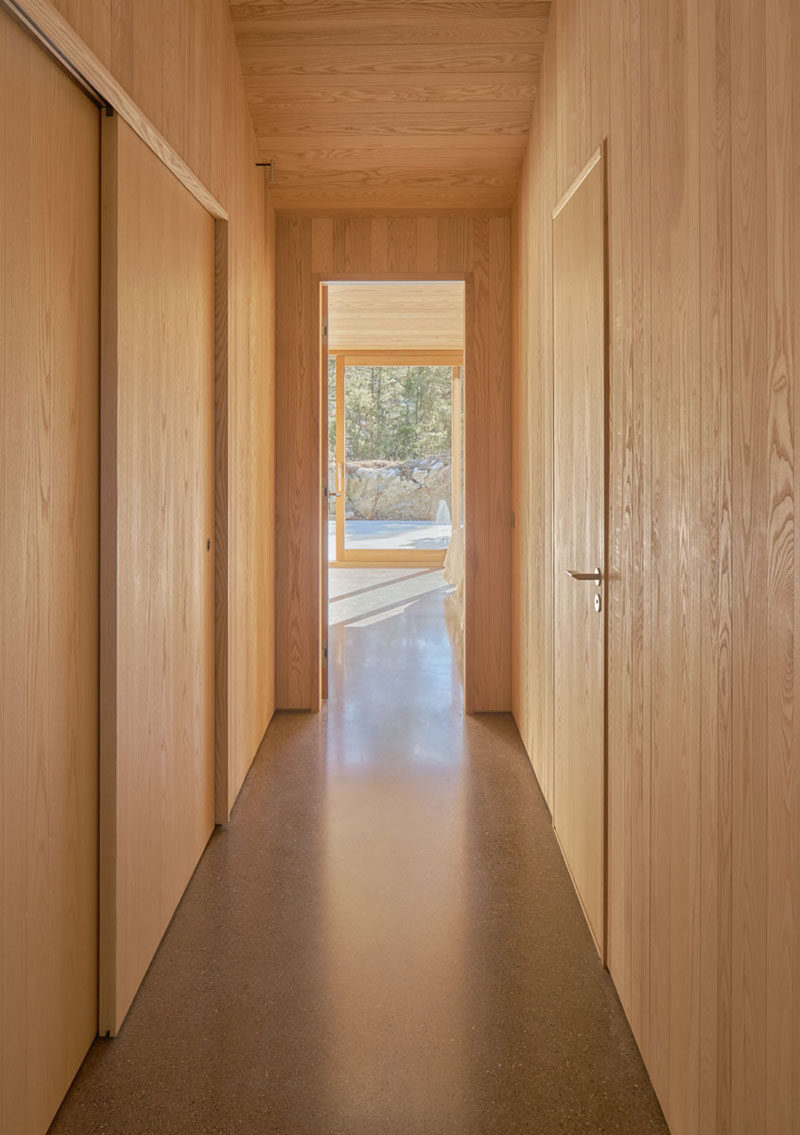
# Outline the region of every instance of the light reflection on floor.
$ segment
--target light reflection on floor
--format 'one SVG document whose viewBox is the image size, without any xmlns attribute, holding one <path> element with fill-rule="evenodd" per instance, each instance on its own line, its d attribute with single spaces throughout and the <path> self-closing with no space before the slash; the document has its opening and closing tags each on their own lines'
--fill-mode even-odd
<svg viewBox="0 0 800 1135">
<path fill-rule="evenodd" d="M 396 689 L 414 689 L 418 698 L 431 706 L 463 707 L 463 641 L 461 631 L 461 607 L 454 595 L 455 588 L 444 581 L 442 570 L 410 566 L 403 568 L 330 568 L 329 573 L 329 703 L 345 714 L 356 706 L 356 699 L 348 699 L 349 707 L 337 706 L 338 698 L 367 682 L 378 700 Z"/>
<path fill-rule="evenodd" d="M 409 567 L 396 569 L 346 568 L 331 568 L 329 575 L 329 625 L 334 626 L 344 623 L 353 626 L 367 626 L 401 614 L 416 600 L 425 595 L 441 591 L 443 599 L 454 590 L 443 581 L 442 571 Z"/>
</svg>

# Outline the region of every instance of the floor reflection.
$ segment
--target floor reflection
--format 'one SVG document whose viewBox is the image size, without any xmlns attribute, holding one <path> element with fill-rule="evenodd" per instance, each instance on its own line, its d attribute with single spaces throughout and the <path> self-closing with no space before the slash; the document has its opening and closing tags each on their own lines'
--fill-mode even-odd
<svg viewBox="0 0 800 1135">
<path fill-rule="evenodd" d="M 339 569 L 331 581 L 330 700 L 320 714 L 279 713 L 268 731 L 228 827 L 215 834 L 165 937 L 119 1038 L 95 1044 L 57 1119 L 55 1132 L 191 1133 L 272 1132 L 288 1135 L 481 1135 L 485 1133 L 665 1133 L 665 1125 L 610 979 L 600 965 L 553 835 L 550 819 L 512 720 L 507 714 L 464 717 L 460 663 L 460 616 L 438 571 Z"/>
</svg>

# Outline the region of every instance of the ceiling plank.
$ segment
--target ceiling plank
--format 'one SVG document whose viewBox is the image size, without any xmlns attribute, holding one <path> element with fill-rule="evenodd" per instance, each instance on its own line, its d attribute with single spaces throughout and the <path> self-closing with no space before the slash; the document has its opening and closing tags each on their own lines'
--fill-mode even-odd
<svg viewBox="0 0 800 1135">
<path fill-rule="evenodd" d="M 230 9 L 256 133 L 259 160 L 272 163 L 272 194 L 277 208 L 382 210 L 431 209 L 507 210 L 514 196 L 538 87 L 551 3 L 541 0 L 263 0 L 251 3 L 233 0 Z"/>
<path fill-rule="evenodd" d="M 384 148 L 365 146 L 341 149 L 311 148 L 296 152 L 270 149 L 270 158 L 279 174 L 289 170 L 297 172 L 311 172 L 359 170 L 382 167 L 400 169 L 423 169 L 428 171 L 463 169 L 499 170 L 518 170 L 522 154 L 521 150 L 497 150 L 479 146 L 470 149 L 449 147 L 444 153 L 437 149 L 408 149 L 404 147 Z"/>
<path fill-rule="evenodd" d="M 450 214 L 454 212 L 509 212 L 513 203 L 515 190 L 501 191 L 494 187 L 487 188 L 471 184 L 444 187 L 427 185 L 423 177 L 413 184 L 394 189 L 390 186 L 379 189 L 373 187 L 361 188 L 320 185 L 312 187 L 290 186 L 273 190 L 271 196 L 276 212 L 332 212 L 373 214 L 379 212 L 395 213 L 436 211 Z"/>
<path fill-rule="evenodd" d="M 268 34 L 270 47 L 293 46 L 320 47 L 357 45 L 361 44 L 402 46 L 422 44 L 447 45 L 503 44 L 536 47 L 541 43 L 547 24 L 547 18 L 458 20 L 452 19 L 421 20 L 417 18 L 393 19 L 376 19 L 368 17 L 359 19 L 291 20 L 248 20 L 239 22 L 234 26 L 239 47 L 260 46 Z"/>
<path fill-rule="evenodd" d="M 356 171 L 341 171 L 329 170 L 325 172 L 325 184 L 328 189 L 351 187 L 365 189 L 372 187 L 382 189 L 389 187 L 395 192 L 404 187 L 412 187 L 423 180 L 427 188 L 441 188 L 469 186 L 496 189 L 502 192 L 514 188 L 517 178 L 517 170 L 469 170 L 465 172 L 409 170 L 395 167 L 375 167 Z M 305 173 L 294 170 L 284 173 L 278 169 L 274 185 L 283 188 L 290 186 L 314 186 L 320 183 L 320 170 Z"/>
<path fill-rule="evenodd" d="M 380 73 L 389 74 L 417 73 L 421 70 L 438 69 L 446 73 L 475 71 L 488 72 L 539 74 L 541 51 L 521 49 L 514 45 L 422 45 L 418 46 L 354 45 L 344 50 L 338 46 L 318 47 L 273 47 L 269 39 L 263 46 L 243 44 L 238 48 L 245 78 L 252 75 L 359 75 Z"/>
<path fill-rule="evenodd" d="M 469 148 L 468 144 L 472 139 L 475 149 L 483 147 L 482 136 L 455 133 L 405 135 L 400 139 L 387 135 L 363 135 L 363 144 L 358 136 L 345 133 L 327 134 L 317 137 L 304 133 L 259 138 L 260 160 L 270 160 L 272 150 L 280 149 L 285 152 L 305 152 L 309 147 L 318 148 L 323 146 L 335 149 L 359 148 L 362 144 L 368 147 L 384 146 L 390 153 L 400 148 L 436 150 L 440 152 Z M 520 154 L 525 150 L 526 138 L 520 134 L 498 134 L 491 137 L 491 148 L 508 150 Z"/>
<path fill-rule="evenodd" d="M 339 135 L 369 138 L 378 135 L 390 136 L 461 135 L 485 136 L 508 135 L 526 138 L 529 130 L 529 116 L 524 113 L 496 115 L 490 119 L 477 113 L 461 114 L 448 110 L 401 116 L 396 114 L 380 115 L 376 112 L 365 117 L 322 118 L 312 115 L 266 115 L 259 112 L 253 118 L 257 132 L 272 138 L 299 133 L 309 138 L 327 136 L 334 128 Z"/>
<path fill-rule="evenodd" d="M 241 2 L 234 0 L 230 6 L 234 24 L 245 21 L 261 20 L 270 21 L 282 18 L 318 19 L 327 17 L 380 19 L 390 14 L 423 20 L 440 17 L 451 18 L 522 18 L 549 15 L 550 2 L 533 2 L 529 0 L 261 0 L 257 2 Z"/>
<path fill-rule="evenodd" d="M 530 108 L 537 92 L 537 81 L 526 77 L 481 75 L 455 76 L 438 74 L 407 76 L 374 75 L 359 77 L 357 81 L 343 84 L 341 78 L 316 77 L 312 85 L 307 79 L 288 76 L 252 76 L 248 82 L 249 103 L 253 109 L 285 109 L 291 106 L 313 105 L 321 108 L 339 105 L 381 105 L 480 102 L 517 103 Z"/>
</svg>

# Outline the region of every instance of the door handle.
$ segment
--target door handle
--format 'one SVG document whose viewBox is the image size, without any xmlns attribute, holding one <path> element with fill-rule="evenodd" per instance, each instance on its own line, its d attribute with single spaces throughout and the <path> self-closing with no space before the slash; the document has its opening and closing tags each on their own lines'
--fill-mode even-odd
<svg viewBox="0 0 800 1135">
<path fill-rule="evenodd" d="M 593 581 L 597 587 L 600 587 L 602 580 L 602 573 L 600 568 L 596 568 L 593 572 L 582 572 L 572 569 L 566 569 L 566 573 L 573 579 L 577 581 Z"/>
</svg>

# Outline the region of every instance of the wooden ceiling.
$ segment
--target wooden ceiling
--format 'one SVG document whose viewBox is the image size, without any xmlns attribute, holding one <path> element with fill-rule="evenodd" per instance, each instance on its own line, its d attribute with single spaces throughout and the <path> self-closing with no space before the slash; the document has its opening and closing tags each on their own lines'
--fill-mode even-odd
<svg viewBox="0 0 800 1135">
<path fill-rule="evenodd" d="M 464 282 L 409 283 L 346 283 L 329 285 L 328 346 L 331 353 L 353 350 L 464 350 Z"/>
<path fill-rule="evenodd" d="M 512 203 L 536 93 L 550 3 L 524 0 L 231 0 L 230 8 L 262 161 L 274 162 L 274 197 L 278 209 L 506 208 Z"/>
</svg>

